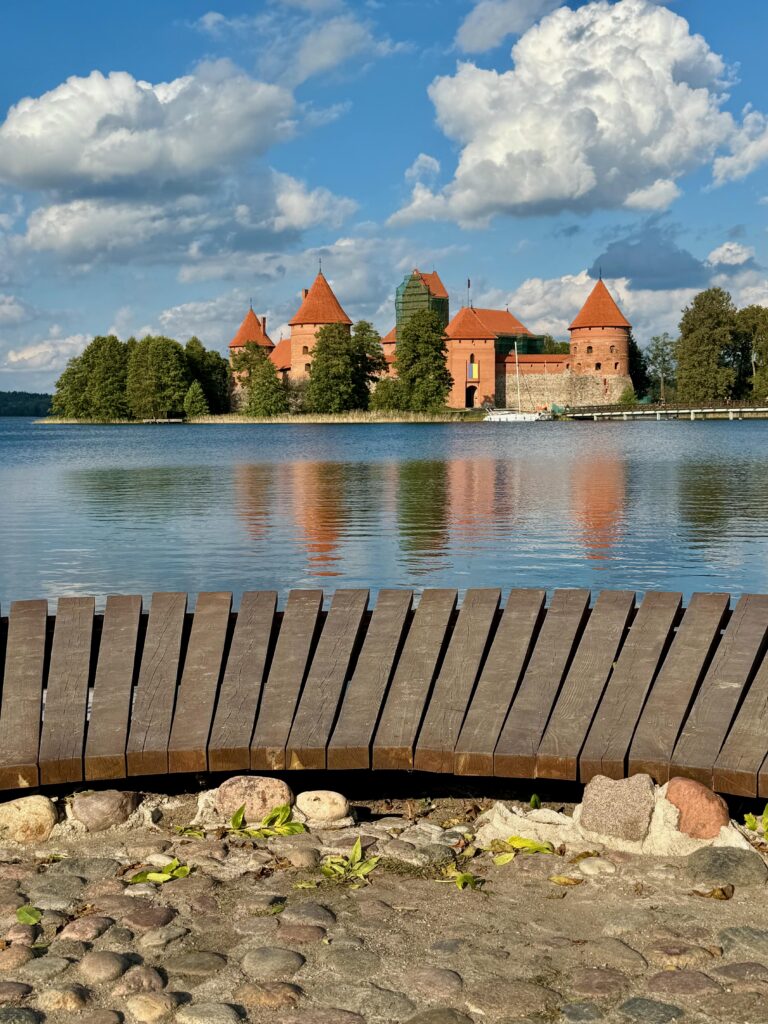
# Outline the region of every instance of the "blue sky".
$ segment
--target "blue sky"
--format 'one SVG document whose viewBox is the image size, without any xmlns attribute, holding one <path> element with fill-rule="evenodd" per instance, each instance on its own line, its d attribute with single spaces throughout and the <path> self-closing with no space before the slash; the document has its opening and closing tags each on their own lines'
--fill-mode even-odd
<svg viewBox="0 0 768 1024">
<path fill-rule="evenodd" d="M 394 288 L 410 268 L 438 269 L 450 291 L 453 311 L 465 300 L 468 276 L 476 305 L 508 306 L 532 329 L 563 337 L 600 267 L 645 344 L 654 333 L 675 329 L 681 309 L 697 290 L 714 283 L 728 287 L 739 304 L 768 303 L 768 83 L 764 71 L 768 8 L 755 0 L 723 7 L 721 0 L 569 0 L 261 0 L 168 0 L 127 5 L 31 0 L 0 12 L 0 388 L 45 389 L 94 333 L 164 333 L 184 340 L 193 333 L 223 352 L 252 299 L 276 342 L 320 260 L 347 312 L 386 331 L 392 325 Z"/>
</svg>

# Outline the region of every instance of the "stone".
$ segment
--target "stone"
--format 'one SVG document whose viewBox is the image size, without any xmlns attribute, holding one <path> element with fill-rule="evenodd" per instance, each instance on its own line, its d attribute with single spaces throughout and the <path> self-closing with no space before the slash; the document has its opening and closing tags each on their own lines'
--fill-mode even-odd
<svg viewBox="0 0 768 1024">
<path fill-rule="evenodd" d="M 129 1011 L 139 1024 L 154 1024 L 170 1017 L 174 1012 L 178 1004 L 178 999 L 174 994 L 161 992 L 151 992 L 132 996 L 125 1002 Z"/>
<path fill-rule="evenodd" d="M 7 942 L 12 944 L 31 945 L 34 943 L 38 929 L 33 925 L 18 924 L 11 927 L 6 934 L 5 938 Z"/>
<path fill-rule="evenodd" d="M 267 937 L 278 930 L 279 924 L 276 916 L 256 916 L 254 917 L 244 917 L 239 919 L 234 922 L 234 930 L 238 933 L 242 935 L 254 936 L 263 939 Z"/>
<path fill-rule="evenodd" d="M 668 783 L 665 798 L 679 810 L 678 830 L 693 838 L 703 840 L 717 838 L 722 827 L 729 825 L 730 817 L 726 802 L 708 787 L 694 780 L 674 776 Z"/>
<path fill-rule="evenodd" d="M 57 809 L 50 799 L 41 795 L 35 795 L 4 802 L 0 806 L 0 834 L 5 839 L 24 844 L 47 841 L 58 820 Z"/>
<path fill-rule="evenodd" d="M 650 963 L 665 969 L 680 969 L 693 967 L 710 963 L 714 955 L 706 948 L 681 941 L 656 942 L 645 949 L 645 957 Z"/>
<path fill-rule="evenodd" d="M 287 804 L 292 805 L 294 801 L 293 794 L 288 785 L 280 779 L 261 776 L 234 776 L 224 782 L 216 791 L 215 802 L 215 809 L 224 818 L 228 820 L 241 806 L 245 807 L 245 821 L 250 824 L 259 824 L 272 809 Z"/>
<path fill-rule="evenodd" d="M 162 906 L 152 906 L 141 900 L 133 908 L 123 915 L 123 924 L 135 931 L 141 932 L 156 928 L 163 927 L 171 922 L 176 915 L 176 911 L 171 908 Z"/>
<path fill-rule="evenodd" d="M 405 994 L 371 983 L 356 987 L 334 986 L 332 992 L 333 999 L 340 1008 L 388 1020 L 401 1020 L 416 1009 L 414 1004 Z"/>
<path fill-rule="evenodd" d="M 280 1024 L 366 1024 L 364 1018 L 358 1014 L 335 1008 L 311 1008 L 303 1010 L 300 1014 L 281 1014 L 280 1019 Z"/>
<path fill-rule="evenodd" d="M 83 942 L 72 940 L 68 940 L 58 941 L 54 940 L 49 948 L 55 952 L 57 956 L 63 957 L 69 959 L 79 960 L 87 953 L 89 948 L 87 944 Z"/>
<path fill-rule="evenodd" d="M 383 858 L 397 860 L 415 867 L 426 867 L 428 863 L 428 857 L 419 848 L 418 850 L 414 844 L 398 838 L 385 843 L 381 848 L 381 854 Z"/>
<path fill-rule="evenodd" d="M 701 972 L 686 970 L 664 971 L 651 977 L 647 981 L 648 990 L 655 994 L 671 996 L 677 996 L 698 995 L 702 993 L 721 991 L 721 987 L 714 981 Z"/>
<path fill-rule="evenodd" d="M 627 984 L 627 979 L 621 972 L 610 968 L 585 968 L 574 972 L 568 987 L 579 994 L 595 997 L 613 996 L 620 994 Z"/>
<path fill-rule="evenodd" d="M 40 1008 L 47 1012 L 61 1012 L 74 1013 L 81 1010 L 87 1006 L 89 995 L 87 991 L 79 986 L 68 986 L 60 989 L 49 989 L 39 994 L 37 1001 Z"/>
<path fill-rule="evenodd" d="M 91 942 L 106 932 L 114 922 L 111 918 L 93 915 L 74 920 L 58 933 L 57 940 L 75 940 L 85 942 Z"/>
<path fill-rule="evenodd" d="M 113 881 L 121 866 L 120 862 L 112 858 L 100 857 L 90 858 L 65 858 L 49 866 L 47 870 L 47 876 L 64 874 L 77 876 L 88 882 L 100 881 L 109 879 Z M 119 888 L 115 891 L 122 891 L 122 884 L 118 883 Z"/>
<path fill-rule="evenodd" d="M 242 961 L 242 969 L 251 978 L 258 981 L 271 981 L 284 980 L 293 976 L 305 964 L 305 958 L 295 951 L 275 946 L 270 947 L 261 947 L 247 952 Z"/>
<path fill-rule="evenodd" d="M 599 775 L 592 778 L 585 788 L 581 807 L 580 826 L 585 831 L 626 841 L 641 842 L 648 833 L 655 802 L 655 787 L 649 775 L 639 774 L 627 779 L 615 780 Z"/>
<path fill-rule="evenodd" d="M 256 1008 L 281 1009 L 287 1007 L 293 1007 L 297 1005 L 302 995 L 301 989 L 297 986 L 283 982 L 265 982 L 260 984 L 256 983 L 247 983 L 239 987 L 234 993 L 234 1000 L 248 1009 Z"/>
<path fill-rule="evenodd" d="M 92 1009 L 80 1013 L 77 1019 L 77 1024 L 122 1024 L 124 1019 L 122 1015 L 116 1011 L 105 1009 Z"/>
<path fill-rule="evenodd" d="M 126 996 L 140 993 L 161 991 L 165 986 L 165 982 L 163 978 L 155 968 L 145 965 L 132 967 L 112 990 L 114 996 Z"/>
<path fill-rule="evenodd" d="M 315 790 L 302 792 L 296 798 L 296 808 L 308 818 L 316 822 L 324 822 L 335 821 L 349 816 L 350 805 L 348 801 L 341 793 L 325 790 Z"/>
<path fill-rule="evenodd" d="M 280 916 L 280 923 L 292 923 L 318 925 L 325 928 L 333 926 L 336 922 L 336 915 L 325 906 L 312 902 L 293 905 L 288 905 Z"/>
<path fill-rule="evenodd" d="M 288 923 L 281 926 L 279 930 L 279 940 L 284 943 L 291 945 L 297 944 L 301 945 L 314 943 L 322 941 L 326 936 L 326 930 L 319 926 L 314 925 L 294 924 Z"/>
<path fill-rule="evenodd" d="M 104 951 L 94 951 L 86 954 L 79 965 L 79 970 L 84 979 L 90 983 L 96 985 L 116 980 L 124 974 L 130 965 L 130 961 L 126 957 L 114 952 Z"/>
<path fill-rule="evenodd" d="M 32 992 L 31 986 L 22 983 L 10 981 L 0 982 L 0 1005 L 19 1005 L 23 1000 L 27 996 Z"/>
<path fill-rule="evenodd" d="M 594 857 L 585 859 L 579 862 L 577 866 L 578 872 L 586 877 L 594 877 L 615 874 L 617 870 L 616 864 L 609 860 L 602 858 Z"/>
<path fill-rule="evenodd" d="M 164 948 L 171 943 L 184 937 L 189 933 L 189 929 L 179 925 L 172 924 L 159 928 L 151 929 L 140 936 L 138 943 L 143 949 L 160 949 Z"/>
<path fill-rule="evenodd" d="M 182 976 L 186 979 L 201 980 L 212 976 L 222 970 L 227 964 L 226 958 L 216 953 L 200 951 L 194 951 L 175 955 L 167 958 L 163 965 L 169 975 Z"/>
<path fill-rule="evenodd" d="M 407 1019 L 406 1024 L 474 1024 L 473 1019 L 465 1014 L 450 1008 L 440 1008 L 438 1009 L 431 1009 L 419 1013 Z"/>
<path fill-rule="evenodd" d="M 684 868 L 687 876 L 694 884 L 703 883 L 721 884 L 726 883 L 745 886 L 765 884 L 768 879 L 768 867 L 756 851 L 725 847 L 710 846 L 696 850 L 685 858 Z"/>
<path fill-rule="evenodd" d="M 449 969 L 429 966 L 416 967 L 406 978 L 406 986 L 408 991 L 430 1002 L 444 1002 L 459 998 L 463 987 L 463 981 L 459 973 Z"/>
<path fill-rule="evenodd" d="M 71 814 L 74 819 L 84 825 L 88 832 L 98 832 L 125 823 L 138 806 L 139 798 L 137 793 L 112 790 L 105 790 L 97 792 L 78 793 L 71 802 Z"/>
<path fill-rule="evenodd" d="M 70 960 L 49 953 L 44 956 L 32 960 L 26 964 L 24 972 L 26 978 L 37 983 L 44 983 L 64 973 L 70 966 Z"/>
<path fill-rule="evenodd" d="M 41 1019 L 40 1015 L 34 1010 L 28 1008 L 14 1007 L 0 1007 L 0 1024 L 37 1024 Z"/>
<path fill-rule="evenodd" d="M 749 926 L 733 927 L 721 930 L 718 934 L 718 940 L 726 954 L 734 954 L 759 955 L 768 958 L 768 930 Z"/>
<path fill-rule="evenodd" d="M 178 1012 L 175 1019 L 180 1024 L 238 1024 L 242 1017 L 231 1005 L 220 1003 L 201 1003 L 182 1007 Z"/>
<path fill-rule="evenodd" d="M 716 974 L 724 979 L 725 983 L 730 987 L 747 988 L 753 988 L 758 991 L 765 992 L 765 985 L 768 980 L 768 966 L 758 962 L 739 962 L 716 969 Z"/>
<path fill-rule="evenodd" d="M 285 857 L 292 866 L 298 869 L 311 870 L 319 865 L 320 859 L 320 855 L 318 851 L 311 847 L 299 847 L 290 849 L 286 852 Z"/>
<path fill-rule="evenodd" d="M 20 945 L 15 945 L 0 951 L 0 974 L 6 974 L 14 971 L 25 965 L 34 958 L 34 953 L 28 946 Z"/>
<path fill-rule="evenodd" d="M 620 1005 L 618 1009 L 625 1017 L 638 1024 L 667 1024 L 683 1016 L 683 1010 L 676 1006 L 639 997 L 635 997 Z"/>
<path fill-rule="evenodd" d="M 563 1020 L 571 1024 L 586 1024 L 602 1020 L 604 1016 L 602 1012 L 594 1003 L 586 1002 L 574 1003 L 566 1004 L 561 1007 L 561 1013 Z"/>
</svg>

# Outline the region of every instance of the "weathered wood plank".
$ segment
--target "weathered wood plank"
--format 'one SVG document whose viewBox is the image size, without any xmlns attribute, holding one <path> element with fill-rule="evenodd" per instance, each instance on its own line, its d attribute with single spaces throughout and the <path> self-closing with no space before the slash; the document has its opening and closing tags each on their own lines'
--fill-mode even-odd
<svg viewBox="0 0 768 1024">
<path fill-rule="evenodd" d="M 467 591 L 433 692 L 419 733 L 414 756 L 414 769 L 424 771 L 453 772 L 453 751 L 459 736 L 470 699 L 491 637 L 501 598 L 500 589 L 472 589 Z"/>
<path fill-rule="evenodd" d="M 246 592 L 241 600 L 208 746 L 208 763 L 211 771 L 228 771 L 250 768 L 250 745 L 267 665 L 270 641 L 274 624 L 277 598 L 276 592 Z"/>
<path fill-rule="evenodd" d="M 413 749 L 450 624 L 457 603 L 457 591 L 441 589 L 424 590 L 415 614 L 386 699 L 374 740 L 372 752 L 372 768 L 377 769 L 413 769 Z"/>
<path fill-rule="evenodd" d="M 627 756 L 637 722 L 672 635 L 682 602 L 682 595 L 678 593 L 648 592 L 635 617 L 590 729 L 579 759 L 579 779 L 585 783 L 598 774 L 618 779 L 625 776 Z"/>
<path fill-rule="evenodd" d="M 90 597 L 66 597 L 58 600 L 51 660 L 46 690 L 39 756 L 40 780 L 43 786 L 83 780 L 83 755 L 95 606 L 95 600 Z"/>
<path fill-rule="evenodd" d="M 209 592 L 198 595 L 183 672 L 177 695 L 168 749 L 169 772 L 184 772 L 205 771 L 207 767 L 207 748 L 226 646 L 232 603 L 232 594 L 227 592 Z"/>
<path fill-rule="evenodd" d="M 168 746 L 177 687 L 188 595 L 181 593 L 155 593 L 152 599 L 131 720 L 126 756 L 128 776 L 168 773 Z"/>
<path fill-rule="evenodd" d="M 38 752 L 41 726 L 42 700 L 46 640 L 47 602 L 43 600 L 13 602 L 10 609 L 0 714 L 0 790 L 38 786 Z"/>
<path fill-rule="evenodd" d="M 494 753 L 494 774 L 498 776 L 530 778 L 534 776 L 536 755 L 551 712 L 578 641 L 588 617 L 590 594 L 588 590 L 561 590 L 556 592 L 546 614 L 525 674 L 513 701 Z"/>
<path fill-rule="evenodd" d="M 744 689 L 750 681 L 764 653 L 768 636 L 768 595 L 746 595 L 739 600 L 689 714 L 673 753 L 670 764 L 670 774 L 692 778 L 707 785 L 712 785 L 713 769 L 732 722 Z"/>
<path fill-rule="evenodd" d="M 322 606 L 323 594 L 321 590 L 290 591 L 280 630 L 274 656 L 263 692 L 254 734 L 251 743 L 250 761 L 252 769 L 267 770 L 285 770 L 285 750 L 304 681 L 309 670 L 309 664 Z"/>
<path fill-rule="evenodd" d="M 537 777 L 578 780 L 578 759 L 609 678 L 635 607 L 636 594 L 630 591 L 603 591 L 597 599 L 537 752 L 535 773 Z"/>
<path fill-rule="evenodd" d="M 628 763 L 628 774 L 648 773 L 661 785 L 669 780 L 669 763 L 676 743 L 697 688 L 719 639 L 730 601 L 728 594 L 709 594 L 699 593 L 693 595 L 644 707 L 630 749 Z"/>
<path fill-rule="evenodd" d="M 478 683 L 472 698 L 454 750 L 453 772 L 463 775 L 493 775 L 493 753 L 533 645 L 534 638 L 544 615 L 545 592 L 541 590 L 513 590 L 509 595 Z"/>
<path fill-rule="evenodd" d="M 368 604 L 369 592 L 365 590 L 337 590 L 334 596 L 315 651 L 286 747 L 286 762 L 289 769 L 324 769 L 326 765 L 326 749 L 334 723 L 356 645 Z"/>
<path fill-rule="evenodd" d="M 141 596 L 112 595 L 107 598 L 97 664 L 90 720 L 88 724 L 85 753 L 85 776 L 86 780 L 126 778 L 125 750 L 127 742 L 142 604 Z"/>
<path fill-rule="evenodd" d="M 759 796 L 759 775 L 768 754 L 768 657 L 764 657 L 752 682 L 715 763 L 713 773 L 713 787 L 717 790 L 738 796 L 755 797 Z"/>
<path fill-rule="evenodd" d="M 327 768 L 332 769 L 366 769 L 370 767 L 370 747 L 389 682 L 410 614 L 413 598 L 412 590 L 381 590 L 378 596 L 352 678 L 344 695 L 338 719 L 327 749 Z"/>
</svg>

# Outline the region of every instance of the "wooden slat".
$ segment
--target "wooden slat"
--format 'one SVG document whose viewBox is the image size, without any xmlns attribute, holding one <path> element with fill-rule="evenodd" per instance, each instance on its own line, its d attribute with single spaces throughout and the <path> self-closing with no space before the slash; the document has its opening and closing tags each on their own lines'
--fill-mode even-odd
<svg viewBox="0 0 768 1024">
<path fill-rule="evenodd" d="M 168 746 L 179 672 L 181 649 L 188 596 L 183 593 L 155 593 L 152 599 L 131 720 L 126 756 L 128 775 L 163 774 L 168 772 Z"/>
<path fill-rule="evenodd" d="M 586 783 L 597 774 L 616 779 L 625 777 L 626 760 L 636 725 L 672 634 L 683 597 L 678 593 L 648 592 L 645 597 L 633 622 L 594 719 L 579 759 L 579 779 Z"/>
<path fill-rule="evenodd" d="M 424 591 L 415 614 L 386 700 L 375 736 L 372 752 L 372 768 L 377 769 L 413 769 L 413 749 L 456 604 L 457 594 L 456 590 L 435 589 Z"/>
<path fill-rule="evenodd" d="M 748 691 L 714 766 L 713 775 L 713 787 L 719 791 L 741 796 L 754 797 L 759 796 L 759 775 L 768 754 L 768 657 L 764 656 L 760 667 Z"/>
<path fill-rule="evenodd" d="M 473 589 L 467 591 L 419 734 L 414 755 L 414 769 L 424 771 L 453 772 L 453 753 L 492 632 L 500 603 L 501 591 L 497 589 Z"/>
<path fill-rule="evenodd" d="M 556 592 L 545 617 L 526 672 L 514 699 L 494 752 L 494 774 L 499 776 L 532 778 L 534 774 L 536 753 L 565 674 L 589 612 L 589 590 L 561 590 Z"/>
<path fill-rule="evenodd" d="M 141 596 L 112 595 L 107 598 L 98 658 L 90 720 L 88 726 L 85 753 L 85 776 L 86 780 L 126 778 L 125 752 L 127 740 L 142 607 Z"/>
<path fill-rule="evenodd" d="M 340 590 L 335 593 L 316 649 L 286 747 L 286 761 L 288 769 L 324 769 L 326 765 L 326 749 L 334 724 L 353 655 L 368 604 L 369 592 L 365 590 Z"/>
<path fill-rule="evenodd" d="M 327 749 L 327 768 L 332 769 L 366 769 L 370 767 L 370 748 L 384 699 L 412 606 L 413 592 L 409 590 L 381 590 L 378 596 L 353 676 L 344 695 L 338 719 Z"/>
<path fill-rule="evenodd" d="M 274 624 L 277 598 L 276 592 L 246 592 L 241 600 L 234 632 L 220 691 L 214 722 L 208 746 L 208 763 L 211 771 L 229 771 L 250 768 L 250 745 L 266 669 L 271 635 Z"/>
<path fill-rule="evenodd" d="M 661 785 L 668 781 L 670 759 L 695 693 L 714 649 L 720 638 L 720 632 L 729 607 L 729 595 L 697 593 L 693 595 L 642 712 L 630 749 L 628 763 L 628 774 L 648 773 Z"/>
<path fill-rule="evenodd" d="M 251 768 L 261 770 L 285 770 L 285 750 L 304 681 L 308 672 L 310 657 L 322 606 L 323 594 L 321 590 L 290 591 L 280 630 L 274 656 L 263 694 L 251 746 L 250 758 Z"/>
<path fill-rule="evenodd" d="M 743 693 L 763 655 L 768 635 L 768 595 L 746 595 L 739 600 L 689 714 L 670 761 L 670 774 L 692 778 L 707 785 L 712 785 L 713 769 Z"/>
<path fill-rule="evenodd" d="M 598 597 L 538 750 L 535 773 L 537 777 L 572 780 L 578 780 L 578 758 L 587 736 L 593 718 L 606 686 L 635 606 L 635 593 L 630 591 L 604 591 Z"/>
<path fill-rule="evenodd" d="M 178 689 L 168 750 L 168 766 L 170 772 L 184 772 L 205 771 L 207 767 L 207 748 L 226 646 L 233 594 L 224 592 L 199 593 L 194 616 L 181 682 Z"/>
<path fill-rule="evenodd" d="M 39 754 L 40 780 L 43 785 L 80 781 L 83 777 L 83 755 L 95 606 L 94 598 L 89 597 L 66 597 L 58 601 L 51 659 L 47 685 Z"/>
<path fill-rule="evenodd" d="M 536 632 L 543 618 L 545 595 L 544 590 L 513 590 L 508 597 L 487 658 L 454 749 L 453 772 L 463 775 L 493 775 L 493 753 L 529 656 Z"/>
<path fill-rule="evenodd" d="M 47 602 L 43 600 L 13 602 L 10 610 L 0 715 L 0 790 L 38 786 L 38 751 L 40 734 L 46 638 Z"/>
</svg>

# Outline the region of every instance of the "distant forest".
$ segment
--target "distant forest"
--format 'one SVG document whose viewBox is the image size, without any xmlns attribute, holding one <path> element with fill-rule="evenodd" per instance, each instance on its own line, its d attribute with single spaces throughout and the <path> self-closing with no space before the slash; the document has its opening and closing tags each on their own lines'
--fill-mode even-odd
<svg viewBox="0 0 768 1024">
<path fill-rule="evenodd" d="M 19 391 L 0 392 L 0 416 L 48 416 L 52 399 L 52 395 Z"/>
</svg>

